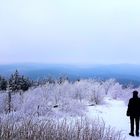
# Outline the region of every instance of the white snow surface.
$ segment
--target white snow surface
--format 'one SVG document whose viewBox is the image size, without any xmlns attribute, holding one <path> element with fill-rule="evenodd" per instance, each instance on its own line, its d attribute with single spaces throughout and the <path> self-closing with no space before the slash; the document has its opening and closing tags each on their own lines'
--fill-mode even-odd
<svg viewBox="0 0 140 140">
<path fill-rule="evenodd" d="M 127 107 L 125 103 L 123 102 L 125 101 L 119 100 L 115 100 L 110 98 L 106 98 L 105 100 L 105 104 L 103 105 L 94 106 L 90 106 L 88 107 L 87 118 L 92 121 L 93 120 L 96 118 L 103 119 L 106 125 L 106 126 L 110 126 L 116 130 L 118 130 L 122 132 L 122 133 L 126 138 L 126 140 L 138 140 L 140 139 L 139 137 L 135 137 L 129 136 L 130 126 L 129 116 L 128 118 L 126 115 Z"/>
<path fill-rule="evenodd" d="M 11 104 L 11 108 L 12 112 L 8 115 L 6 113 L 9 104 L 8 99 L 8 93 L 0 93 L 0 119 L 5 120 L 11 115 L 14 120 L 17 121 L 31 116 L 35 119 L 37 118 L 41 120 L 49 118 L 56 119 L 60 119 L 67 118 L 68 120 L 77 118 L 84 117 L 88 118 L 91 122 L 98 118 L 105 121 L 106 126 L 112 127 L 116 130 L 118 130 L 122 132 L 126 138 L 126 140 L 136 140 L 140 139 L 137 137 L 133 137 L 129 136 L 130 123 L 129 119 L 130 118 L 126 116 L 127 106 L 130 97 L 132 97 L 132 92 L 134 89 L 130 87 L 125 88 L 120 84 L 111 79 L 104 82 L 103 81 L 90 80 L 83 80 L 77 81 L 73 83 L 68 81 L 66 81 L 61 84 L 57 83 L 53 84 L 46 83 L 46 85 L 33 88 L 24 93 L 12 93 Z M 136 89 L 140 92 L 140 87 Z M 55 105 L 58 105 L 58 107 L 54 108 Z M 88 106 L 93 105 L 95 106 Z"/>
</svg>

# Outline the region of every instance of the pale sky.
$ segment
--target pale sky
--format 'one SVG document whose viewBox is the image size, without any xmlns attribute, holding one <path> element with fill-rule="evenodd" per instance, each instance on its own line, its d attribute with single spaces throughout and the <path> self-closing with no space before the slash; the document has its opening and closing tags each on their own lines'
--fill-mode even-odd
<svg viewBox="0 0 140 140">
<path fill-rule="evenodd" d="M 28 63 L 32 62 L 37 63 L 58 63 L 73 64 L 77 63 L 82 64 L 103 64 L 126 63 L 131 63 L 140 64 L 140 0 L 0 0 L 0 64 L 11 63 Z"/>
</svg>

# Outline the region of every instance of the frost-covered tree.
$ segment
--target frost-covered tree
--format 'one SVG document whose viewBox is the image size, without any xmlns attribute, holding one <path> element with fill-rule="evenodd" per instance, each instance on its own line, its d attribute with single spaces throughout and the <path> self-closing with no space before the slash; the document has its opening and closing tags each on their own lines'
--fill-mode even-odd
<svg viewBox="0 0 140 140">
<path fill-rule="evenodd" d="M 7 80 L 5 78 L 0 76 L 0 90 L 6 90 L 7 88 Z"/>
<path fill-rule="evenodd" d="M 54 79 L 50 76 L 49 76 L 46 81 L 47 82 L 51 84 L 54 84 L 55 83 Z"/>
<path fill-rule="evenodd" d="M 115 85 L 116 82 L 115 79 L 108 79 L 110 80 L 105 80 L 107 81 L 103 82 L 105 92 L 106 96 L 108 94 L 111 87 Z"/>
<path fill-rule="evenodd" d="M 20 79 L 20 87 L 22 91 L 24 91 L 28 90 L 31 85 L 31 83 L 29 79 L 24 77 L 23 75 Z"/>
<path fill-rule="evenodd" d="M 65 81 L 69 81 L 68 77 L 66 76 L 63 76 L 59 77 L 60 78 L 56 81 L 60 84 L 63 84 Z"/>
<path fill-rule="evenodd" d="M 15 92 L 19 91 L 20 90 L 24 91 L 28 90 L 31 85 L 31 83 L 29 79 L 24 77 L 25 76 L 21 76 L 17 70 L 16 71 L 14 74 L 12 74 L 9 80 L 9 90 Z"/>
<path fill-rule="evenodd" d="M 17 71 L 13 74 L 11 76 L 9 80 L 9 90 L 13 91 L 17 91 L 21 89 L 21 84 L 20 86 L 21 81 L 21 78 L 18 71 L 16 70 Z"/>
</svg>

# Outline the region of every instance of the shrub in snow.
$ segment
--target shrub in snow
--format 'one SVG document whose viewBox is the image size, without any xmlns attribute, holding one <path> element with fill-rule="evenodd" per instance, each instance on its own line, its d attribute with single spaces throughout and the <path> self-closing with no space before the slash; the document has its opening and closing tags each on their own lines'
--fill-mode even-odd
<svg viewBox="0 0 140 140">
<path fill-rule="evenodd" d="M 29 114 L 37 114 L 39 116 L 43 116 L 47 114 L 50 115 L 48 114 L 52 113 L 52 107 L 48 105 L 48 98 L 46 93 L 43 88 L 38 87 L 40 88 L 34 89 L 31 93 L 30 91 L 25 94 L 24 95 L 24 101 L 22 107 L 23 112 Z"/>
<path fill-rule="evenodd" d="M 66 120 L 57 121 L 51 120 L 40 121 L 38 120 L 35 121 L 31 119 L 27 119 L 20 122 L 20 123 L 12 121 L 11 120 L 7 120 L 0 123 L 0 139 L 5 140 L 31 140 L 45 140 L 43 139 L 50 140 L 126 140 L 121 136 L 121 132 L 116 131 L 111 128 L 107 127 L 105 127 L 105 124 L 101 122 L 97 122 L 95 121 L 91 123 L 84 119 L 85 120 L 79 120 L 71 122 L 70 122 Z"/>
<path fill-rule="evenodd" d="M 66 113 L 71 116 L 75 116 L 79 115 L 80 116 L 85 115 L 86 109 L 85 105 L 81 104 L 82 103 L 75 101 L 77 100 L 63 100 L 59 107 L 59 111 Z"/>
<path fill-rule="evenodd" d="M 20 112 L 30 115 L 34 114 L 38 116 L 54 115 L 60 114 L 64 115 L 65 113 L 71 115 L 83 115 L 86 110 L 86 106 L 89 105 L 98 105 L 103 103 L 104 101 L 104 97 L 109 96 L 115 99 L 123 99 L 123 100 L 128 102 L 128 101 L 131 96 L 132 88 L 124 88 L 118 83 L 111 79 L 104 82 L 103 81 L 99 81 L 88 79 L 90 80 L 83 80 L 72 82 L 70 82 L 66 80 L 60 83 L 61 82 L 57 82 L 51 83 L 47 82 L 45 85 L 41 85 L 33 89 L 33 88 L 23 93 L 22 92 L 12 93 L 11 92 L 11 97 L 9 97 L 9 92 L 0 94 L 0 101 L 1 105 L 0 109 L 0 113 L 4 113 L 5 112 L 7 113 L 11 111 Z"/>
<path fill-rule="evenodd" d="M 112 85 L 113 87 L 116 82 L 115 79 L 110 79 L 108 80 L 107 80 L 104 82 L 103 83 L 104 88 L 106 96 L 107 95 L 108 95 L 110 91 L 110 87 L 111 89 Z"/>
<path fill-rule="evenodd" d="M 20 111 L 21 110 L 24 99 L 23 94 L 17 93 L 13 95 L 11 95 L 11 99 L 12 109 L 14 111 Z"/>
<path fill-rule="evenodd" d="M 82 101 L 85 97 L 86 93 L 85 88 L 86 87 L 82 85 L 84 84 L 83 81 L 79 82 L 75 82 L 73 86 L 75 87 L 73 87 L 74 89 L 72 95 L 73 93 L 73 99 L 79 100 L 81 103 Z"/>
<path fill-rule="evenodd" d="M 103 100 L 105 96 L 103 89 L 103 87 L 101 83 L 99 83 L 95 82 L 94 85 L 91 86 L 89 94 L 88 93 L 89 99 L 88 97 L 89 102 L 95 105 L 98 105 L 103 103 Z"/>
<path fill-rule="evenodd" d="M 6 113 L 5 112 L 7 105 L 7 95 L 4 91 L 4 93 L 0 93 L 0 114 L 2 113 Z"/>
<path fill-rule="evenodd" d="M 117 82 L 111 87 L 110 88 L 109 96 L 113 98 L 114 99 L 121 98 L 123 95 L 123 90 L 122 85 L 121 85 Z"/>
</svg>

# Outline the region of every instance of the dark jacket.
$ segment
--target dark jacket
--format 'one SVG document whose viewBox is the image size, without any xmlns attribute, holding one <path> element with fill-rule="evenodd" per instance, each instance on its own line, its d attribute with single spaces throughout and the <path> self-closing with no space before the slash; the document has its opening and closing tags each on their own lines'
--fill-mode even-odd
<svg viewBox="0 0 140 140">
<path fill-rule="evenodd" d="M 127 116 L 130 116 L 135 117 L 140 116 L 140 98 L 136 97 L 134 97 L 129 100 L 129 101 L 127 113 Z"/>
</svg>

